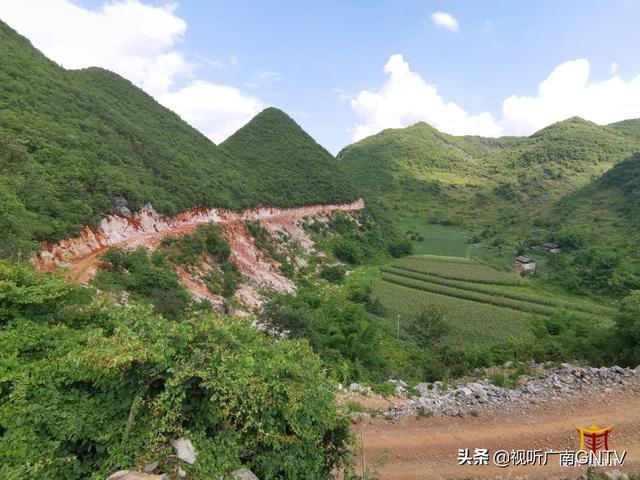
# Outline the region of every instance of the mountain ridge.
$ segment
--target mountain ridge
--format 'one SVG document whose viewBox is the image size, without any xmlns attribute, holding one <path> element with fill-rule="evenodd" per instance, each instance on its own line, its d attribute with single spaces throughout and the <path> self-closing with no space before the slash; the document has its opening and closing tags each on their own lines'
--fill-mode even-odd
<svg viewBox="0 0 640 480">
<path fill-rule="evenodd" d="M 233 159 L 228 148 L 221 148 L 127 80 L 112 72 L 96 67 L 78 70 L 66 70 L 48 59 L 27 40 L 4 23 L 0 22 L 0 54 L 3 59 L 0 71 L 0 199 L 12 208 L 0 213 L 0 224 L 6 233 L 0 245 L 0 256 L 12 255 L 33 247 L 37 241 L 61 239 L 76 235 L 86 225 L 93 225 L 114 209 L 113 202 L 116 197 L 124 197 L 134 212 L 149 202 L 162 214 L 173 215 L 199 205 L 239 210 L 269 203 L 277 208 L 355 200 L 342 178 L 335 177 L 333 168 L 327 168 L 322 182 L 312 182 L 304 169 L 310 167 L 285 155 L 275 158 L 253 156 L 253 165 L 245 158 Z M 292 135 L 287 140 L 315 152 L 309 155 L 315 166 L 311 173 L 322 169 L 321 162 L 335 160 L 318 144 L 312 145 L 303 130 L 284 127 Z M 273 189 L 272 176 L 281 176 L 285 170 L 292 181 L 292 187 Z M 267 139 L 274 155 L 288 150 L 283 146 L 276 148 L 279 137 Z M 286 123 L 282 115 L 277 120 Z"/>
</svg>

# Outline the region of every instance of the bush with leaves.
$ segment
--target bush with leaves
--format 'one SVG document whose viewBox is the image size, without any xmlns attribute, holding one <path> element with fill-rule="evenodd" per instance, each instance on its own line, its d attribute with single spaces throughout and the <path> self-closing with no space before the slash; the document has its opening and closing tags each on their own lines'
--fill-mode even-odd
<svg viewBox="0 0 640 480">
<path fill-rule="evenodd" d="M 616 354 L 621 365 L 633 367 L 640 365 L 640 291 L 636 291 L 631 295 L 624 299 L 619 313 L 615 319 L 615 326 L 612 335 L 611 347 L 615 350 Z"/>
<path fill-rule="evenodd" d="M 329 478 L 348 461 L 348 423 L 336 412 L 334 383 L 325 376 L 322 365 L 304 340 L 276 340 L 252 328 L 249 322 L 237 319 L 203 316 L 176 322 L 155 314 L 150 306 L 133 303 L 126 307 L 113 307 L 96 300 L 76 299 L 77 289 L 58 277 L 30 272 L 26 281 L 24 267 L 2 264 L 0 304 L 5 322 L 0 331 L 0 477 L 37 480 L 103 478 L 117 469 L 139 468 L 155 460 L 167 471 L 176 470 L 175 457 L 171 456 L 170 440 L 183 436 L 190 439 L 199 453 L 196 465 L 180 464 L 195 479 L 209 480 L 245 465 L 262 478 Z M 52 292 L 48 299 L 34 293 L 41 284 Z M 39 308 L 55 298 L 60 301 L 44 309 Z"/>
<path fill-rule="evenodd" d="M 432 307 L 423 311 L 412 322 L 409 330 L 413 338 L 417 344 L 424 348 L 431 348 L 443 339 L 451 328 L 446 323 L 444 310 L 436 307 Z"/>
<path fill-rule="evenodd" d="M 322 268 L 320 272 L 320 277 L 332 283 L 340 283 L 345 279 L 346 270 L 343 266 L 339 265 L 330 265 Z"/>
<path fill-rule="evenodd" d="M 117 249 L 111 249 L 103 255 L 102 260 L 109 266 L 99 271 L 94 281 L 95 286 L 108 291 L 119 291 L 126 290 L 139 299 L 143 299 L 150 302 L 155 306 L 156 312 L 172 318 L 183 317 L 190 302 L 190 297 L 173 268 L 167 263 L 164 255 L 158 251 L 151 253 L 143 247 L 133 252 L 128 252 Z"/>
</svg>

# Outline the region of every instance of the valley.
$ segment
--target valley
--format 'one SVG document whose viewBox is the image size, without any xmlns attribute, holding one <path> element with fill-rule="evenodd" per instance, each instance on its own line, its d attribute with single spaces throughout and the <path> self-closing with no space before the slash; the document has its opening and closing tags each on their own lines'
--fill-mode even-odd
<svg viewBox="0 0 640 480">
<path fill-rule="evenodd" d="M 102 68 L 65 69 L 32 46 L 31 42 L 0 20 L 0 477 L 19 480 L 104 479 L 118 471 L 144 472 L 140 478 L 203 480 L 226 478 L 247 469 L 260 479 L 390 479 L 584 475 L 583 470 L 459 468 L 454 461 L 457 448 L 570 448 L 576 424 L 615 423 L 616 446 L 630 452 L 624 472 L 639 472 L 640 250 L 640 119 L 600 125 L 575 116 L 550 124 L 529 136 L 492 138 L 444 133 L 424 122 L 384 130 L 346 146 L 335 157 L 281 109 L 267 106 L 218 145 L 128 80 Z"/>
</svg>

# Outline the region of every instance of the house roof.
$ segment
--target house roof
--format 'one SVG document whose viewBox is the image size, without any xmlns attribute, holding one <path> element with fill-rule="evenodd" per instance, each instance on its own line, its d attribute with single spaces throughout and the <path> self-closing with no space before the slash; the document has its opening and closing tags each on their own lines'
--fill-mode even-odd
<svg viewBox="0 0 640 480">
<path fill-rule="evenodd" d="M 516 256 L 516 261 L 520 263 L 535 263 L 531 258 L 524 256 L 518 256 L 517 258 Z"/>
<path fill-rule="evenodd" d="M 543 247 L 550 248 L 559 248 L 560 245 L 557 243 L 553 242 L 543 243 Z"/>
</svg>

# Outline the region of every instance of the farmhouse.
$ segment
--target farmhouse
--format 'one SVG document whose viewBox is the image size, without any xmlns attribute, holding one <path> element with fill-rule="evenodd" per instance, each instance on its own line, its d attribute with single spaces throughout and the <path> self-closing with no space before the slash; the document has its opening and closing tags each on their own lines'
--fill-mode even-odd
<svg viewBox="0 0 640 480">
<path fill-rule="evenodd" d="M 543 249 L 548 252 L 553 253 L 555 254 L 560 253 L 561 249 L 559 244 L 553 242 L 543 243 Z"/>
<path fill-rule="evenodd" d="M 518 270 L 524 273 L 534 272 L 537 266 L 535 261 L 528 257 L 524 256 L 518 256 L 515 260 L 513 267 Z"/>
</svg>

